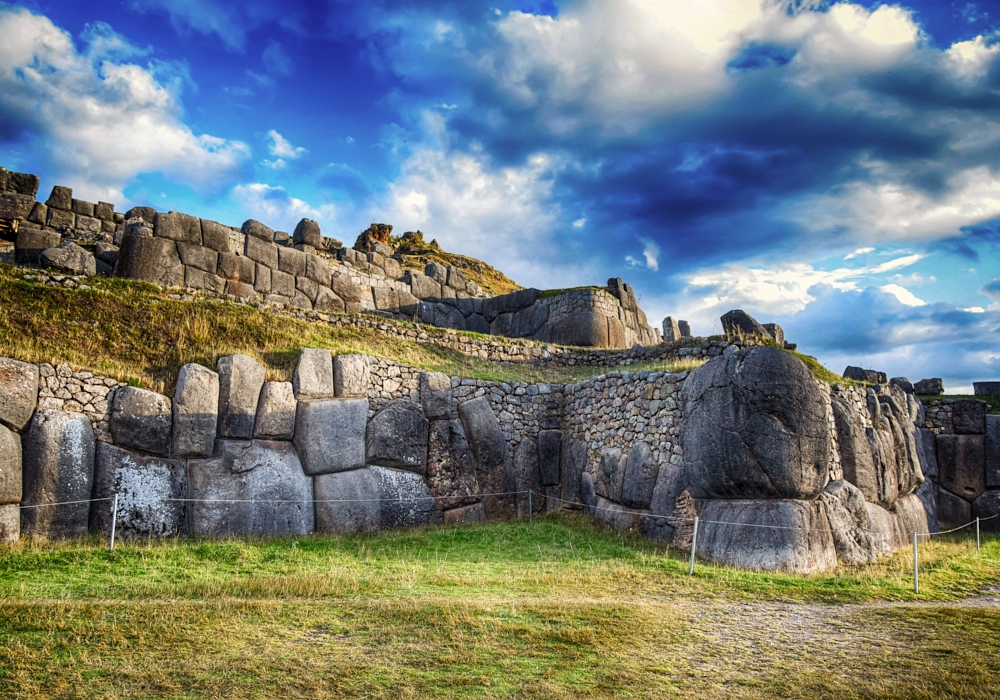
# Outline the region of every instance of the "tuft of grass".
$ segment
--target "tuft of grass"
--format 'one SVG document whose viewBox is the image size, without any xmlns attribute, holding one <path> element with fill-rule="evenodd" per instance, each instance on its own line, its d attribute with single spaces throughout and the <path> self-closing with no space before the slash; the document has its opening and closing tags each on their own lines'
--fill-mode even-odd
<svg viewBox="0 0 1000 700">
<path fill-rule="evenodd" d="M 247 540 L 182 540 L 123 542 L 110 554 L 102 541 L 45 543 L 26 541 L 0 550 L 0 697 L 340 698 L 345 697 L 550 698 L 995 697 L 1000 685 L 1000 609 L 974 605 L 949 606 L 944 603 L 975 594 L 1000 579 L 1000 535 L 986 534 L 980 555 L 968 537 L 946 537 L 921 546 L 921 595 L 912 593 L 908 550 L 868 567 L 845 567 L 831 573 L 802 577 L 741 571 L 699 562 L 694 577 L 687 576 L 686 553 L 599 529 L 582 516 L 561 513 L 536 520 L 354 535 Z"/>
<path fill-rule="evenodd" d="M 816 358 L 794 351 L 787 351 L 794 355 L 804 362 L 816 378 L 828 384 L 839 384 L 843 386 L 865 386 L 865 383 L 846 378 L 830 370 L 821 364 Z"/>
</svg>

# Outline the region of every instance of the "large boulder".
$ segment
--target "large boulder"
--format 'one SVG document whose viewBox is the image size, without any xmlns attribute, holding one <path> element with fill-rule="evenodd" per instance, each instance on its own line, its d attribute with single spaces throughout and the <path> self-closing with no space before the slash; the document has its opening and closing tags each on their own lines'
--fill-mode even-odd
<svg viewBox="0 0 1000 700">
<path fill-rule="evenodd" d="M 220 382 L 218 435 L 223 438 L 237 438 L 248 439 L 252 437 L 255 419 L 260 393 L 266 378 L 266 370 L 252 358 L 246 355 L 236 354 L 220 358 L 217 363 Z"/>
<path fill-rule="evenodd" d="M 945 489 L 938 487 L 937 494 L 938 517 L 941 527 L 949 529 L 967 525 L 972 520 L 972 505 L 969 501 L 958 496 Z"/>
<path fill-rule="evenodd" d="M 456 508 L 449 510 L 443 511 L 444 520 L 444 524 L 448 525 L 459 524 L 468 524 L 482 522 L 486 521 L 485 509 L 481 503 L 476 503 L 471 505 Z"/>
<path fill-rule="evenodd" d="M 941 530 L 938 514 L 938 504 L 937 493 L 938 487 L 932 481 L 928 480 L 923 483 L 914 493 L 923 505 L 929 532 L 933 533 Z"/>
<path fill-rule="evenodd" d="M 425 416 L 429 420 L 447 420 L 451 418 L 452 389 L 451 380 L 448 375 L 437 372 L 421 372 L 419 376 L 420 394 L 420 402 L 423 407 Z"/>
<path fill-rule="evenodd" d="M 95 503 L 90 512 L 90 527 L 106 534 L 110 532 L 114 496 L 118 496 L 116 535 L 125 538 L 169 537 L 183 533 L 185 510 L 183 500 L 186 496 L 186 462 L 182 460 L 137 455 L 100 441 L 97 446 L 94 480 L 94 497 L 100 499 L 105 498 L 110 500 Z"/>
<path fill-rule="evenodd" d="M 558 486 L 560 482 L 560 453 L 563 436 L 562 430 L 540 430 L 538 434 L 538 457 L 540 477 L 542 486 Z"/>
<path fill-rule="evenodd" d="M 392 401 L 374 415 L 367 425 L 366 440 L 366 460 L 368 464 L 403 469 L 423 475 L 426 471 L 428 450 L 428 423 L 421 405 L 410 400 L 402 399 Z"/>
<path fill-rule="evenodd" d="M 443 523 L 443 515 L 423 478 L 418 474 L 375 466 L 353 471 L 322 475 L 315 479 L 316 523 L 318 532 L 351 532 L 401 528 Z"/>
<path fill-rule="evenodd" d="M 927 477 L 932 478 L 936 478 L 939 473 L 936 451 L 936 437 L 933 432 L 926 428 L 919 428 L 917 432 L 917 442 L 921 467 L 923 474 Z M 1000 429 L 1000 420 L 996 424 Z M 987 443 L 989 438 L 987 435 Z"/>
<path fill-rule="evenodd" d="M 370 363 L 367 355 L 356 354 L 352 355 L 338 355 L 333 359 L 334 367 L 334 382 L 335 394 L 338 398 L 359 397 L 367 397 L 370 384 Z"/>
<path fill-rule="evenodd" d="M 682 336 L 679 326 L 678 321 L 669 315 L 663 319 L 662 326 L 662 340 L 666 343 L 671 343 L 680 340 Z"/>
<path fill-rule="evenodd" d="M 545 326 L 534 335 L 539 340 L 572 346 L 605 348 L 609 346 L 608 318 L 601 313 L 594 311 L 575 311 L 551 316 Z"/>
<path fill-rule="evenodd" d="M 771 336 L 766 329 L 749 314 L 744 311 L 739 309 L 735 309 L 727 312 L 720 318 L 724 334 L 731 337 L 754 337 L 771 339 Z"/>
<path fill-rule="evenodd" d="M 218 422 L 218 412 L 220 388 L 219 374 L 199 364 L 190 363 L 183 366 L 179 373 L 173 401 L 173 456 L 182 458 L 201 457 L 208 457 L 212 455 Z"/>
<path fill-rule="evenodd" d="M 983 435 L 968 435 L 942 434 L 937 436 L 937 445 L 939 472 L 938 483 L 944 488 L 970 502 L 974 501 L 986 489 L 985 476 L 985 441 Z"/>
<path fill-rule="evenodd" d="M 66 242 L 58 247 L 46 249 L 40 254 L 40 262 L 43 267 L 74 275 L 94 276 L 97 272 L 97 262 L 94 256 L 73 242 Z"/>
<path fill-rule="evenodd" d="M 838 558 L 846 564 L 872 563 L 883 555 L 891 553 L 894 544 L 872 532 L 864 495 L 856 486 L 845 480 L 836 480 L 827 485 L 820 497 L 826 505 L 826 510 Z"/>
<path fill-rule="evenodd" d="M 627 458 L 619 448 L 606 448 L 601 451 L 600 462 L 596 476 L 595 486 L 597 494 L 609 500 L 617 502 L 621 501 L 621 496 Z"/>
<path fill-rule="evenodd" d="M 785 351 L 768 346 L 730 352 L 693 371 L 684 386 L 684 419 L 680 435 L 689 487 L 694 498 L 816 498 L 828 481 L 831 457 L 827 405 L 828 397 L 802 361 Z"/>
<path fill-rule="evenodd" d="M 43 251 L 59 246 L 61 239 L 61 235 L 53 231 L 44 231 L 28 226 L 20 226 L 15 241 L 15 259 L 18 265 L 39 265 Z"/>
<path fill-rule="evenodd" d="M 188 465 L 189 521 L 190 534 L 197 536 L 266 536 L 308 534 L 314 530 L 314 518 L 312 481 L 304 472 L 294 447 L 290 442 L 218 440 L 214 457 L 206 460 L 189 460 Z"/>
<path fill-rule="evenodd" d="M 944 386 L 942 378 L 932 378 L 928 379 L 923 379 L 914 384 L 913 389 L 914 393 L 921 395 L 940 395 L 944 394 Z"/>
<path fill-rule="evenodd" d="M 257 411 L 254 429 L 254 439 L 291 440 L 294 434 L 297 402 L 294 395 L 292 383 L 287 382 L 269 381 L 264 384 L 261 393 Z"/>
<path fill-rule="evenodd" d="M 365 443 L 368 406 L 368 399 L 327 399 L 321 400 L 298 401 L 294 439 L 306 473 L 311 476 L 361 468 L 365 465 Z"/>
<path fill-rule="evenodd" d="M 22 453 L 20 436 L 3 426 L 0 426 L 0 505 L 15 504 L 21 502 L 22 492 Z"/>
<path fill-rule="evenodd" d="M 429 424 L 428 455 L 426 477 L 429 488 L 443 510 L 449 510 L 470 505 L 478 501 L 479 485 L 476 475 L 475 461 L 467 441 L 462 422 L 458 420 L 433 420 Z"/>
<path fill-rule="evenodd" d="M 488 519 L 509 519 L 515 516 L 514 482 L 511 457 L 497 418 L 485 397 L 479 397 L 460 404 L 458 410 L 469 445 L 475 458 L 477 478 L 481 488 L 486 495 L 483 500 Z"/>
<path fill-rule="evenodd" d="M 986 415 L 986 432 L 984 443 L 985 481 L 987 488 L 1000 488 L 1000 415 Z"/>
<path fill-rule="evenodd" d="M 293 243 L 296 245 L 308 245 L 318 249 L 324 247 L 320 226 L 316 221 L 308 219 L 302 219 L 296 226 L 293 235 Z"/>
<path fill-rule="evenodd" d="M 114 275 L 123 278 L 141 280 L 169 287 L 184 285 L 184 267 L 180 259 L 175 241 L 169 239 L 142 235 L 126 235 L 123 239 Z"/>
<path fill-rule="evenodd" d="M 0 506 L 0 544 L 12 544 L 18 541 L 20 537 L 20 507 L 16 504 Z"/>
<path fill-rule="evenodd" d="M 696 546 L 697 554 L 706 559 L 744 569 L 761 570 L 805 574 L 829 570 L 837 566 L 836 550 L 824 502 L 820 500 L 712 500 L 702 503 L 699 514 L 700 520 Z"/>
<path fill-rule="evenodd" d="M 653 539 L 673 544 L 682 519 L 685 514 L 678 512 L 678 501 L 686 491 L 687 487 L 683 466 L 667 463 L 660 467 L 650 501 L 649 516 L 645 520 L 643 534 Z"/>
<path fill-rule="evenodd" d="M 334 383 L 333 360 L 330 351 L 325 349 L 305 348 L 301 354 L 294 374 L 293 385 L 295 397 L 299 399 L 308 399 L 329 398 L 334 396 Z"/>
<path fill-rule="evenodd" d="M 24 534 L 44 538 L 74 538 L 86 535 L 94 471 L 95 439 L 90 420 L 82 414 L 40 409 L 35 414 L 22 440 L 23 482 L 21 529 Z M 68 504 L 53 506 L 57 503 Z"/>
<path fill-rule="evenodd" d="M 773 323 L 767 323 L 762 325 L 768 333 L 770 337 L 780 349 L 785 347 L 785 335 L 783 329 L 779 324 Z"/>
<path fill-rule="evenodd" d="M 515 486 L 517 493 L 515 500 L 518 518 L 528 518 L 530 512 L 541 513 L 544 509 L 544 493 L 541 484 L 538 461 L 538 453 L 537 440 L 526 435 L 515 448 L 513 458 L 513 470 Z"/>
<path fill-rule="evenodd" d="M 115 443 L 122 447 L 162 456 L 170 455 L 172 439 L 172 407 L 170 399 L 153 391 L 127 386 L 117 390 L 114 395 L 110 423 L 110 431 Z"/>
<path fill-rule="evenodd" d="M 843 375 L 846 379 L 874 384 L 885 384 L 887 380 L 885 373 L 877 371 L 854 366 L 849 366 L 845 368 Z"/>
<path fill-rule="evenodd" d="M 645 518 L 645 512 L 631 509 L 598 496 L 596 505 L 592 508 L 595 521 L 617 532 L 624 533 L 641 532 Z"/>
<path fill-rule="evenodd" d="M 588 451 L 586 443 L 574 438 L 572 431 L 565 431 L 560 451 L 560 466 L 561 506 L 566 507 L 572 507 L 582 502 L 581 486 L 583 474 L 587 471 Z"/>
<path fill-rule="evenodd" d="M 1000 532 L 1000 490 L 993 490 L 982 493 L 974 502 L 972 512 L 973 517 L 982 519 L 980 526 L 982 530 L 993 532 Z"/>
<path fill-rule="evenodd" d="M 920 536 L 926 536 L 931 530 L 929 516 L 921 499 L 916 494 L 907 494 L 898 499 L 891 512 L 895 516 L 901 541 L 897 546 L 904 546 L 912 541 L 912 537 L 914 533 Z"/>
<path fill-rule="evenodd" d="M 958 434 L 985 434 L 985 418 L 989 410 L 989 406 L 986 402 L 975 400 L 960 400 L 952 403 L 952 419 L 954 432 Z"/>
<path fill-rule="evenodd" d="M 630 452 L 626 460 L 624 477 L 622 486 L 621 503 L 632 508 L 649 509 L 660 466 L 654 459 L 648 444 L 644 441 L 638 441 Z"/>
<path fill-rule="evenodd" d="M 0 423 L 19 433 L 28 423 L 36 407 L 39 387 L 39 371 L 36 365 L 0 357 Z"/>
</svg>

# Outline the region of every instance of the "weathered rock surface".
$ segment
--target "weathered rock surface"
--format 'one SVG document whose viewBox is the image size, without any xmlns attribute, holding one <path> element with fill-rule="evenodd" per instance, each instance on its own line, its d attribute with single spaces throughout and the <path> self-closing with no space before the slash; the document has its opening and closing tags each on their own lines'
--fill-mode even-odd
<svg viewBox="0 0 1000 700">
<path fill-rule="evenodd" d="M 917 432 L 917 442 L 922 470 L 925 476 L 931 478 L 937 477 L 939 473 L 936 451 L 936 437 L 929 429 L 921 428 Z"/>
<path fill-rule="evenodd" d="M 400 528 L 443 523 L 443 516 L 422 477 L 414 473 L 379 467 L 368 468 L 320 476 L 315 479 L 315 491 L 318 532 L 350 532 Z"/>
<path fill-rule="evenodd" d="M 248 439 L 252 437 L 259 397 L 266 377 L 266 370 L 252 358 L 241 354 L 224 356 L 218 360 L 217 366 L 220 383 L 218 436 L 225 438 L 237 438 Z"/>
<path fill-rule="evenodd" d="M 170 399 L 158 393 L 135 387 L 129 386 L 118 389 L 114 394 L 110 424 L 110 431 L 116 444 L 122 447 L 162 456 L 169 456 L 172 440 L 172 407 Z"/>
<path fill-rule="evenodd" d="M 214 457 L 206 460 L 189 460 L 188 465 L 188 491 L 193 501 L 188 505 L 190 534 L 197 536 L 268 536 L 306 534 L 314 530 L 314 517 L 312 480 L 305 475 L 293 445 L 288 442 L 264 441 L 218 440 Z"/>
<path fill-rule="evenodd" d="M 137 455 L 100 441 L 97 446 L 94 480 L 94 497 L 111 499 L 105 502 L 95 502 L 90 509 L 90 524 L 92 528 L 106 534 L 110 532 L 114 495 L 118 496 L 116 536 L 124 538 L 166 537 L 182 534 L 184 526 L 185 504 L 179 500 L 186 497 L 186 462 L 181 460 Z"/>
<path fill-rule="evenodd" d="M 749 337 L 770 338 L 770 335 L 764 327 L 745 311 L 739 309 L 735 309 L 726 313 L 721 317 L 721 321 L 724 333 L 728 336 L 735 337 Z"/>
<path fill-rule="evenodd" d="M 538 456 L 539 470 L 542 486 L 558 486 L 560 482 L 560 453 L 563 436 L 562 430 L 540 430 L 538 434 Z"/>
<path fill-rule="evenodd" d="M 315 248 L 324 248 L 320 226 L 316 221 L 308 219 L 302 219 L 295 227 L 292 240 L 294 244 L 298 245 L 303 244 L 312 246 Z"/>
<path fill-rule="evenodd" d="M 517 518 L 527 519 L 530 512 L 539 513 L 544 511 L 544 492 L 542 488 L 539 470 L 537 440 L 526 435 L 514 449 L 513 462 L 514 484 L 517 494 L 515 500 L 516 504 Z"/>
<path fill-rule="evenodd" d="M 598 498 L 595 487 L 593 478 L 590 472 L 585 471 L 581 474 L 580 483 L 580 500 L 587 512 L 593 516 L 596 510 L 598 503 Z"/>
<path fill-rule="evenodd" d="M 36 365 L 0 357 L 0 423 L 18 432 L 22 431 L 31 418 L 36 406 L 39 386 L 39 371 Z"/>
<path fill-rule="evenodd" d="M 95 438 L 89 419 L 82 414 L 40 409 L 34 415 L 22 440 L 23 482 L 21 529 L 25 535 L 52 539 L 83 537 L 87 531 L 89 506 L 86 500 L 91 498 L 95 453 Z M 44 504 L 64 503 L 75 502 L 69 505 L 49 506 Z"/>
<path fill-rule="evenodd" d="M 642 531 L 645 512 L 632 509 L 598 496 L 596 504 L 593 509 L 595 521 L 617 532 L 625 533 Z"/>
<path fill-rule="evenodd" d="M 306 474 L 312 476 L 361 468 L 365 465 L 365 443 L 368 406 L 368 399 L 326 399 L 298 401 L 294 439 Z"/>
<path fill-rule="evenodd" d="M 579 440 L 574 439 L 570 430 L 564 433 L 560 454 L 561 499 L 563 507 L 570 507 L 582 502 L 582 475 L 586 472 L 588 454 L 587 445 Z"/>
<path fill-rule="evenodd" d="M 1000 490 L 991 490 L 984 493 L 977 498 L 973 505 L 972 513 L 972 517 L 976 517 L 984 520 L 980 523 L 980 528 L 985 531 L 996 532 L 1000 532 Z"/>
<path fill-rule="evenodd" d="M 291 440 L 294 434 L 297 402 L 294 395 L 292 383 L 286 382 L 270 381 L 265 383 L 262 389 L 256 416 L 254 431 L 254 438 L 261 439 L 284 440 Z"/>
<path fill-rule="evenodd" d="M 937 436 L 937 443 L 939 474 L 939 484 L 945 489 L 971 502 L 978 498 L 986 488 L 983 465 L 985 464 L 985 441 L 983 435 L 966 435 L 942 434 Z"/>
<path fill-rule="evenodd" d="M 3 426 L 0 426 L 0 505 L 15 504 L 20 502 L 22 495 L 22 453 L 20 436 Z"/>
<path fill-rule="evenodd" d="M 308 399 L 329 398 L 334 396 L 333 358 L 329 350 L 310 348 L 304 348 L 302 352 L 294 374 L 293 385 L 295 397 L 299 399 Z"/>
<path fill-rule="evenodd" d="M 678 341 L 682 337 L 678 322 L 672 317 L 669 316 L 664 318 L 662 324 L 662 336 L 663 342 L 673 342 Z"/>
<path fill-rule="evenodd" d="M 700 522 L 697 540 L 697 554 L 703 558 L 740 568 L 805 574 L 833 569 L 837 566 L 836 550 L 823 500 L 711 500 L 703 503 L 700 509 Z M 769 527 L 750 527 L 754 525 Z"/>
<path fill-rule="evenodd" d="M 654 461 L 652 453 L 646 441 L 638 441 L 627 457 L 623 482 L 621 502 L 626 506 L 641 509 L 649 509 L 660 466 Z"/>
<path fill-rule="evenodd" d="M 43 251 L 58 246 L 61 241 L 61 235 L 53 231 L 44 231 L 23 225 L 18 231 L 15 244 L 15 260 L 20 265 L 39 265 Z"/>
<path fill-rule="evenodd" d="M 10 505 L 0 505 L 0 544 L 12 544 L 18 541 L 20 537 L 20 507 L 15 504 Z"/>
<path fill-rule="evenodd" d="M 483 501 L 488 519 L 507 519 L 515 516 L 515 500 L 513 495 L 506 495 L 514 490 L 513 485 L 512 462 L 500 425 L 487 400 L 483 396 L 461 403 L 458 410 L 469 445 L 475 458 L 477 479 L 483 492 L 489 494 L 505 494 L 484 496 Z"/>
<path fill-rule="evenodd" d="M 901 547 L 912 542 L 913 533 L 923 536 L 930 532 L 929 519 L 921 500 L 916 494 L 909 494 L 899 497 L 891 512 L 896 519 L 897 527 L 901 540 L 897 545 Z M 926 541 L 925 537 L 920 541 Z"/>
<path fill-rule="evenodd" d="M 836 480 L 827 485 L 820 497 L 826 506 L 826 510 L 838 559 L 847 564 L 873 563 L 881 556 L 892 553 L 894 543 L 872 531 L 864 494 L 855 486 L 846 480 Z"/>
<path fill-rule="evenodd" d="M 929 533 L 940 532 L 941 528 L 938 516 L 938 507 L 936 493 L 938 488 L 932 481 L 927 480 L 914 492 L 923 505 Z"/>
<path fill-rule="evenodd" d="M 675 534 L 680 524 L 676 519 L 686 515 L 677 512 L 678 500 L 687 488 L 683 466 L 666 463 L 660 467 L 650 501 L 649 511 L 650 517 L 646 518 L 643 524 L 643 534 L 653 539 L 669 543 L 675 543 Z"/>
<path fill-rule="evenodd" d="M 958 434 L 985 434 L 985 419 L 990 405 L 983 401 L 971 400 L 962 400 L 952 403 L 952 415 L 954 432 Z"/>
<path fill-rule="evenodd" d="M 600 460 L 596 474 L 595 487 L 597 494 L 609 500 L 617 502 L 621 501 L 621 496 L 627 457 L 617 448 L 606 448 L 601 451 Z"/>
<path fill-rule="evenodd" d="M 828 399 L 804 363 L 788 352 L 768 346 L 732 352 L 713 360 L 692 372 L 685 384 L 684 421 L 680 435 L 689 487 L 694 498 L 815 498 L 827 483 L 829 474 L 830 444 L 826 403 Z"/>
<path fill-rule="evenodd" d="M 931 378 L 929 379 L 924 379 L 916 383 L 913 388 L 914 392 L 919 395 L 940 395 L 944 394 L 944 387 L 943 380 L 939 378 Z"/>
<path fill-rule="evenodd" d="M 437 372 L 422 372 L 419 377 L 420 387 L 420 400 L 425 415 L 428 420 L 446 420 L 451 418 L 452 389 L 450 376 Z"/>
<path fill-rule="evenodd" d="M 484 522 L 486 519 L 485 509 L 481 503 L 460 507 L 444 511 L 443 516 L 444 524 L 467 524 L 480 522 Z"/>
<path fill-rule="evenodd" d="M 937 492 L 938 516 L 941 526 L 948 529 L 965 525 L 972 520 L 972 503 L 952 493 L 946 489 L 938 487 Z"/>
<path fill-rule="evenodd" d="M 845 368 L 843 376 L 848 379 L 874 384 L 885 384 L 887 380 L 885 373 L 854 366 L 849 366 Z"/>
<path fill-rule="evenodd" d="M 84 249 L 72 242 L 66 242 L 58 247 L 46 249 L 40 254 L 40 263 L 45 267 L 70 274 L 92 276 L 97 274 L 96 258 Z"/>
<path fill-rule="evenodd" d="M 116 277 L 141 280 L 169 287 L 184 285 L 184 268 L 177 251 L 175 242 L 164 238 L 140 235 L 126 235 L 123 240 L 115 273 Z"/>
<path fill-rule="evenodd" d="M 366 355 L 358 354 L 354 355 L 339 355 L 334 358 L 334 379 L 335 395 L 340 398 L 355 397 L 367 397 L 370 381 L 370 369 L 369 360 Z"/>
<path fill-rule="evenodd" d="M 987 488 L 1000 488 L 1000 415 L 986 415 L 986 433 L 984 441 L 985 480 Z"/>
<path fill-rule="evenodd" d="M 428 457 L 426 473 L 427 482 L 432 494 L 437 497 L 439 507 L 447 511 L 470 505 L 477 501 L 480 489 L 476 474 L 475 459 L 469 447 L 462 422 L 457 420 L 433 420 L 429 424 Z"/>
<path fill-rule="evenodd" d="M 197 457 L 208 457 L 212 455 L 218 422 L 218 413 L 220 386 L 218 373 L 192 362 L 183 366 L 179 373 L 173 401 L 173 456 L 182 458 Z"/>
<path fill-rule="evenodd" d="M 392 401 L 372 417 L 367 426 L 366 439 L 366 460 L 368 464 L 403 469 L 423 475 L 426 471 L 428 450 L 428 422 L 424 415 L 424 410 L 420 404 L 405 399 Z"/>
</svg>

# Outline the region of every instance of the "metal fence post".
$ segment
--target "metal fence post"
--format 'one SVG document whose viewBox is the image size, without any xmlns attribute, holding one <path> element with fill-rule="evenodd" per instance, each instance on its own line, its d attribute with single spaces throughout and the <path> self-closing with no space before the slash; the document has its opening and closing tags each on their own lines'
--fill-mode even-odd
<svg viewBox="0 0 1000 700">
<path fill-rule="evenodd" d="M 914 589 L 915 593 L 919 593 L 919 577 L 918 558 L 917 537 L 917 533 L 913 532 L 913 555 L 914 577 Z"/>
<path fill-rule="evenodd" d="M 113 502 L 112 513 L 112 518 L 109 551 L 113 552 L 115 543 L 116 525 L 118 505 L 118 494 L 115 493 Z"/>
<path fill-rule="evenodd" d="M 978 516 L 975 521 L 976 540 L 977 546 L 977 553 L 981 551 L 980 526 L 980 519 Z"/>
<path fill-rule="evenodd" d="M 694 569 L 696 545 L 698 530 L 699 520 L 697 516 L 695 516 L 694 521 L 690 558 L 689 575 L 693 575 Z"/>
</svg>

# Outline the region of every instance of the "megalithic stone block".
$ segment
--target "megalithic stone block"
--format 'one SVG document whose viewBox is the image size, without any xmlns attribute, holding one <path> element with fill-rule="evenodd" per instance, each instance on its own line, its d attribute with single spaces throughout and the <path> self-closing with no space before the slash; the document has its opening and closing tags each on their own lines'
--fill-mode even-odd
<svg viewBox="0 0 1000 700">
<path fill-rule="evenodd" d="M 515 500 L 513 495 L 507 495 L 514 491 L 514 482 L 511 456 L 497 418 L 485 397 L 480 397 L 461 403 L 458 409 L 468 442 L 475 458 L 478 482 L 484 493 L 497 495 L 484 496 L 483 501 L 489 519 L 509 519 L 515 516 Z"/>
<path fill-rule="evenodd" d="M 179 373 L 173 403 L 173 455 L 181 458 L 208 457 L 212 455 L 218 422 L 218 414 L 220 387 L 219 374 L 198 364 L 190 363 L 183 366 Z"/>
<path fill-rule="evenodd" d="M 311 476 L 361 468 L 365 465 L 365 441 L 368 412 L 368 399 L 327 399 L 299 401 L 297 407 L 296 424 L 294 441 L 302 461 L 305 473 Z"/>
<path fill-rule="evenodd" d="M 266 370 L 251 357 L 240 354 L 221 357 L 217 364 L 220 381 L 219 418 L 218 436 L 225 438 L 237 438 L 248 439 L 252 436 L 259 398 L 266 376 Z"/>
<path fill-rule="evenodd" d="M 36 407 L 39 387 L 39 371 L 36 365 L 0 357 L 0 423 L 19 433 L 28 423 Z"/>
</svg>

